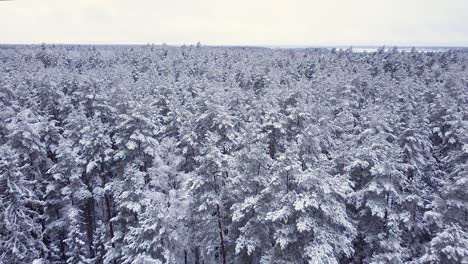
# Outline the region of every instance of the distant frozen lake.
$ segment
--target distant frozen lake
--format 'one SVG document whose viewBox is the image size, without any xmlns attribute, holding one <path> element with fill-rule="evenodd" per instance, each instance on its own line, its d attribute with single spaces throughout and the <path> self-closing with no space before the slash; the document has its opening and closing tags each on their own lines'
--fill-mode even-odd
<svg viewBox="0 0 468 264">
<path fill-rule="evenodd" d="M 266 45 L 262 47 L 285 49 L 289 49 L 312 48 L 319 48 L 332 49 L 334 48 L 338 50 L 345 50 L 351 47 L 354 52 L 375 52 L 383 46 L 343 46 L 309 45 L 287 45 L 281 46 L 283 45 L 276 46 L 270 45 Z M 446 51 L 452 49 L 468 49 L 468 47 L 462 47 L 452 46 L 448 47 L 442 46 L 397 46 L 398 51 L 402 51 L 409 52 L 414 48 L 420 52 L 439 52 Z M 384 46 L 384 51 L 388 51 L 394 48 L 395 46 Z"/>
</svg>

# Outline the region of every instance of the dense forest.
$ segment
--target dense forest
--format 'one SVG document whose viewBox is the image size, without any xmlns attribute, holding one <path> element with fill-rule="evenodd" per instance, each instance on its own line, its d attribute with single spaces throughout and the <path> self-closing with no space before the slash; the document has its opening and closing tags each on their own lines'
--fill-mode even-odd
<svg viewBox="0 0 468 264">
<path fill-rule="evenodd" d="M 468 263 L 468 50 L 436 52 L 400 51 L 396 49 L 363 52 L 329 49 L 276 49 L 245 47 L 224 47 L 148 45 L 144 46 L 38 46 L 0 46 L 0 263 L 110 263 L 192 263 L 196 264 L 227 263 L 264 264 L 279 263 Z"/>
</svg>

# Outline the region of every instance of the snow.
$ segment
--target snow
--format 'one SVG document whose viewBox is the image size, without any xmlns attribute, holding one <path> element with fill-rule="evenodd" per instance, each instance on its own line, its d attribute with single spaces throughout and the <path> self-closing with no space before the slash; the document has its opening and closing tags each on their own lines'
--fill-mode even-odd
<svg viewBox="0 0 468 264">
<path fill-rule="evenodd" d="M 414 50 L 370 47 L 306 49 L 282 49 L 187 46 L 42 46 L 0 46 L 0 237 L 0 263 L 186 263 L 252 263 L 464 263 L 468 260 L 467 199 L 468 107 L 466 98 L 468 51 L 420 47 Z"/>
</svg>

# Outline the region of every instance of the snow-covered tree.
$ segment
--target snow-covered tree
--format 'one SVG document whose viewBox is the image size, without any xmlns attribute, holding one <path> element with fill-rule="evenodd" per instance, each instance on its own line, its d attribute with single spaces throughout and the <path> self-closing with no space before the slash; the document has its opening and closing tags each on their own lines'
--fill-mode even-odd
<svg viewBox="0 0 468 264">
<path fill-rule="evenodd" d="M 6 120 L 6 129 L 5 142 L 0 148 L 1 153 L 0 194 L 1 203 L 0 210 L 0 218 L 2 222 L 0 230 L 0 246 L 1 250 L 0 261 L 8 263 L 20 263 L 29 262 L 44 257 L 47 250 L 43 241 L 43 220 L 44 196 L 43 189 L 40 184 L 50 164 L 47 158 L 45 147 L 41 139 L 44 132 L 44 120 L 29 109 L 19 110 L 11 119 Z"/>
<path fill-rule="evenodd" d="M 380 48 L 374 52 L 357 52 L 352 49 L 274 49 L 251 47 L 222 47 L 191 45 L 177 47 L 165 45 L 125 46 L 4 46 L 0 47 L 0 262 L 9 263 L 227 263 L 467 263 L 467 121 L 468 53 L 463 50 L 428 52 L 403 52 L 396 48 Z"/>
</svg>

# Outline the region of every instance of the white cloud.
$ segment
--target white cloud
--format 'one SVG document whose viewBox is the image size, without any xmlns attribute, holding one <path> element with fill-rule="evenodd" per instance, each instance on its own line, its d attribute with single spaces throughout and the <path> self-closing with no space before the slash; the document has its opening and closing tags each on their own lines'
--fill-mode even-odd
<svg viewBox="0 0 468 264">
<path fill-rule="evenodd" d="M 460 0 L 358 0 L 354 1 L 342 0 L 290 0 L 286 1 L 272 0 L 174 0 L 170 1 L 148 0 L 17 0 L 6 2 L 0 2 L 0 43 L 38 43 L 43 42 L 66 43 L 158 43 L 166 42 L 172 44 L 193 43 L 200 41 L 205 44 L 288 45 L 393 45 L 468 45 L 468 24 L 466 20 L 468 1 Z"/>
</svg>

